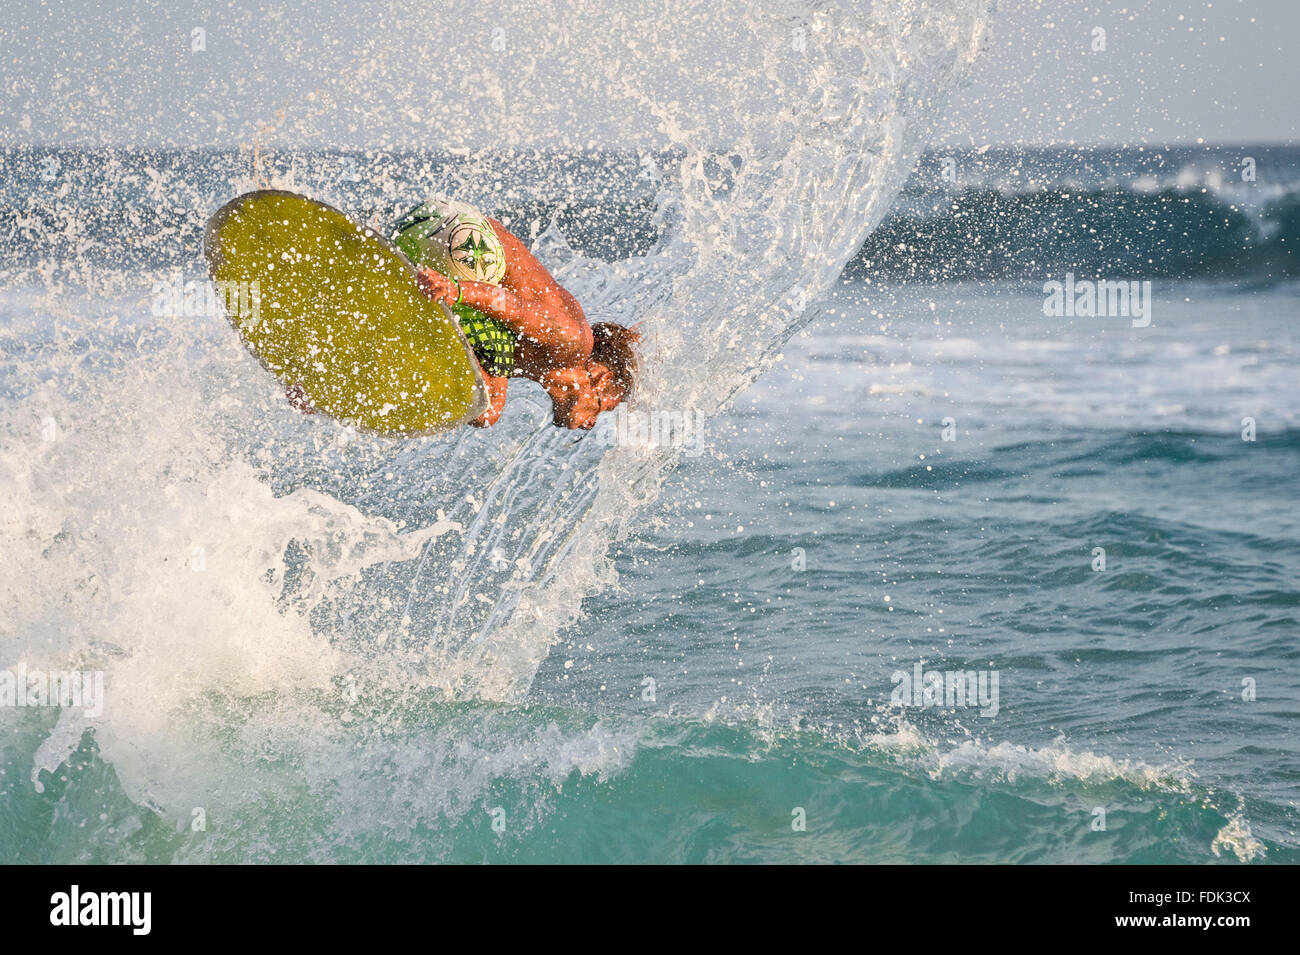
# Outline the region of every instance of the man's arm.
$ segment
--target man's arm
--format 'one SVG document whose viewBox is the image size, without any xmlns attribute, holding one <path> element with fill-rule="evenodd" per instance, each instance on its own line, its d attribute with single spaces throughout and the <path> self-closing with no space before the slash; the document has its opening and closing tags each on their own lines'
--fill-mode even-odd
<svg viewBox="0 0 1300 955">
<path fill-rule="evenodd" d="M 524 244 L 495 220 L 489 220 L 505 247 L 508 270 L 501 285 L 468 281 L 460 282 L 460 294 L 465 303 L 500 321 L 516 334 L 534 341 L 545 347 L 557 365 L 579 365 L 589 358 L 593 343 L 592 331 L 576 299 L 560 286 Z M 420 272 L 421 282 L 428 293 L 450 302 L 455 301 L 457 291 L 451 282 L 432 270 L 425 269 Z"/>
</svg>

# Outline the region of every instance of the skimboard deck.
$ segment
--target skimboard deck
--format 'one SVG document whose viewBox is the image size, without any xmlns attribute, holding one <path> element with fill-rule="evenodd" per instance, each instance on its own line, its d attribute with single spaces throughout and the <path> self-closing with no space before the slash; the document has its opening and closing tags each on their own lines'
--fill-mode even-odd
<svg viewBox="0 0 1300 955">
<path fill-rule="evenodd" d="M 456 427 L 480 415 L 489 405 L 486 383 L 466 339 L 449 310 L 420 291 L 413 267 L 402 253 L 379 235 L 354 223 L 335 208 L 289 191 L 270 190 L 247 193 L 229 202 L 210 219 L 205 235 L 205 252 L 211 277 L 223 294 L 228 318 L 250 351 L 286 386 L 301 385 L 317 410 L 366 431 L 395 436 L 428 434 Z"/>
</svg>

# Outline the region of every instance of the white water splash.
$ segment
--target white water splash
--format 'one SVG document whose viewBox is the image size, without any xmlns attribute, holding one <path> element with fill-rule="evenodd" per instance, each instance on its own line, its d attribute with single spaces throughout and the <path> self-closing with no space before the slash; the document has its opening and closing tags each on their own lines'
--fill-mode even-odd
<svg viewBox="0 0 1300 955">
<path fill-rule="evenodd" d="M 40 263 L 54 302 L 10 296 L 4 355 L 0 562 L 7 568 L 0 629 L 14 662 L 104 668 L 108 702 L 93 724 L 95 744 L 134 801 L 183 816 L 227 775 L 244 773 L 273 727 L 291 727 L 299 745 L 270 747 L 275 753 L 308 753 L 323 724 L 311 694 L 338 694 L 338 680 L 511 702 L 523 699 L 539 664 L 590 595 L 615 580 L 607 549 L 634 524 L 677 461 L 672 449 L 628 455 L 599 438 L 556 431 L 531 385 L 515 383 L 505 419 L 494 429 L 401 443 L 352 438 L 328 421 L 294 418 L 263 373 L 219 321 L 158 323 L 147 312 L 148 279 L 128 271 L 108 276 L 79 261 Z M 434 75 L 439 51 L 405 44 L 403 4 L 373 14 L 393 45 L 378 42 L 353 69 L 330 76 L 257 143 L 287 150 L 314 145 L 339 115 L 329 84 L 383 90 L 411 123 L 411 142 L 453 144 L 457 127 L 517 151 L 509 155 L 467 151 L 450 184 L 487 207 L 520 199 L 521 149 L 584 148 L 589 125 L 560 118 L 567 104 L 589 100 L 593 81 L 612 92 L 596 125 L 677 157 L 659 172 L 657 202 L 663 236 L 650 256 L 606 265 L 570 252 L 557 230 L 542 233 L 539 252 L 595 319 L 640 322 L 646 341 L 641 405 L 713 414 L 765 370 L 785 339 L 814 316 L 816 301 L 885 212 L 924 144 L 929 125 L 981 45 L 990 4 L 977 0 L 750 4 L 741 12 L 667 0 L 633 18 L 611 17 L 603 3 L 580 4 L 561 26 L 531 7 L 519 11 L 510 29 L 536 38 L 533 56 L 479 61 L 481 101 L 446 103 L 410 77 Z M 210 190 L 142 170 L 120 170 L 121 191 L 161 204 L 177 196 L 203 216 Z M 257 182 L 310 189 L 335 173 L 311 162 L 251 171 L 230 192 Z M 362 772 L 366 751 L 337 748 L 336 759 L 299 760 L 318 786 Z M 36 776 L 64 761 L 80 736 L 70 716 L 36 758 Z M 394 204 L 436 184 L 378 180 L 373 188 Z M 87 197 L 66 192 L 51 201 L 55 222 L 74 223 L 71 204 Z M 581 35 L 582 48 L 543 63 L 536 51 Z M 117 236 L 126 245 L 172 242 L 163 234 Z M 587 181 L 554 184 L 561 193 L 602 188 Z M 93 290 L 88 300 L 64 287 L 77 281 Z M 254 742 L 230 742 L 252 724 Z"/>
</svg>

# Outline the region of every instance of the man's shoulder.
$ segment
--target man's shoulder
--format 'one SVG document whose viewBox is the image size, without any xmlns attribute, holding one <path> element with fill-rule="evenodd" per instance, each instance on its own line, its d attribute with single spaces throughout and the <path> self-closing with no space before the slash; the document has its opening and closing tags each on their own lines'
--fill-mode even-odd
<svg viewBox="0 0 1300 955">
<path fill-rule="evenodd" d="M 499 220 L 488 218 L 489 223 L 501 241 L 505 250 L 507 265 L 507 279 L 512 271 L 517 279 L 523 273 L 531 274 L 540 270 L 548 276 L 544 268 L 522 241 L 505 227 Z"/>
<path fill-rule="evenodd" d="M 487 221 L 504 245 L 521 247 L 526 250 L 527 247 L 498 219 L 490 217 L 485 217 Z"/>
</svg>

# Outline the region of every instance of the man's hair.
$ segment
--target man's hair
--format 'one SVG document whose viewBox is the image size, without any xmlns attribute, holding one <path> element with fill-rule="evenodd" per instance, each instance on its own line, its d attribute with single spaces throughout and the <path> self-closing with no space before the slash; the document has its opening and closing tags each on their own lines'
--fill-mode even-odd
<svg viewBox="0 0 1300 955">
<path fill-rule="evenodd" d="M 611 371 L 614 381 L 622 391 L 624 401 L 632 395 L 638 370 L 638 363 L 633 346 L 641 337 L 638 332 L 614 323 L 605 322 L 592 325 L 594 342 L 590 360 L 606 365 Z"/>
</svg>

